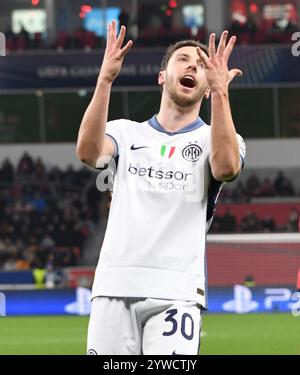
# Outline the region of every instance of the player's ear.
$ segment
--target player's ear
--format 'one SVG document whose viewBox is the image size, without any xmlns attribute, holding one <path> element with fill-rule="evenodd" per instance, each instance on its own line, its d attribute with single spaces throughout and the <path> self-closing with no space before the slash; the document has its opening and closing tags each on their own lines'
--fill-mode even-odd
<svg viewBox="0 0 300 375">
<path fill-rule="evenodd" d="M 160 71 L 158 77 L 158 83 L 160 86 L 164 86 L 163 85 L 165 82 L 165 71 L 163 70 L 164 71 Z"/>
<path fill-rule="evenodd" d="M 207 100 L 210 96 L 211 91 L 209 87 L 208 87 L 205 92 L 204 95 L 204 96 Z"/>
</svg>

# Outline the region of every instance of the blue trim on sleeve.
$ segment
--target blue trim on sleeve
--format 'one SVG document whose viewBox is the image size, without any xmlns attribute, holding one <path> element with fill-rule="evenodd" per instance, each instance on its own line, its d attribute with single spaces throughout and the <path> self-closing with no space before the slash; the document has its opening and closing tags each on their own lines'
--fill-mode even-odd
<svg viewBox="0 0 300 375">
<path fill-rule="evenodd" d="M 207 207 L 206 220 L 207 222 L 212 219 L 215 211 L 217 201 L 223 182 L 221 181 L 216 180 L 213 176 L 211 176 L 211 180 L 208 187 L 208 192 Z"/>
<path fill-rule="evenodd" d="M 245 168 L 244 167 L 244 159 L 242 155 L 240 155 L 241 163 L 241 169 Z"/>
<path fill-rule="evenodd" d="M 157 115 L 155 115 L 150 119 L 148 121 L 149 125 L 153 127 L 155 130 L 159 131 L 171 136 L 188 132 L 195 130 L 199 128 L 206 123 L 199 117 L 193 122 L 190 124 L 175 132 L 170 132 L 164 129 L 160 124 L 157 119 Z"/>
<path fill-rule="evenodd" d="M 110 137 L 115 147 L 114 146 L 115 151 L 114 149 L 114 153 L 113 157 L 116 158 L 119 154 L 119 148 L 118 144 L 116 140 L 111 134 L 105 133 L 106 136 Z"/>
</svg>

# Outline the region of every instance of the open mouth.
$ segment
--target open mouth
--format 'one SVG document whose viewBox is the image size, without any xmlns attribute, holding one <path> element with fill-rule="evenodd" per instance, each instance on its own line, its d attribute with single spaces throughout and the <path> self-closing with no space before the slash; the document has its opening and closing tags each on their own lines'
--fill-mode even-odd
<svg viewBox="0 0 300 375">
<path fill-rule="evenodd" d="M 196 86 L 196 82 L 193 76 L 187 75 L 183 77 L 180 80 L 180 84 L 184 86 L 185 87 L 190 88 L 194 88 Z"/>
</svg>

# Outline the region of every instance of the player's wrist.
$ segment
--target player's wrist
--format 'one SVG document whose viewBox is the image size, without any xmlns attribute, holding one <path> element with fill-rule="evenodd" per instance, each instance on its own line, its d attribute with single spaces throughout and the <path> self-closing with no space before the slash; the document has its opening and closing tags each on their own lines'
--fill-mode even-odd
<svg viewBox="0 0 300 375">
<path fill-rule="evenodd" d="M 214 85 L 210 87 L 211 92 L 211 96 L 216 96 L 227 97 L 228 95 L 229 88 L 227 84 L 225 85 Z"/>
<path fill-rule="evenodd" d="M 104 86 L 111 87 L 112 84 L 114 80 L 114 78 L 108 75 L 102 74 L 101 75 L 101 71 L 98 77 L 97 84 L 99 86 Z"/>
</svg>

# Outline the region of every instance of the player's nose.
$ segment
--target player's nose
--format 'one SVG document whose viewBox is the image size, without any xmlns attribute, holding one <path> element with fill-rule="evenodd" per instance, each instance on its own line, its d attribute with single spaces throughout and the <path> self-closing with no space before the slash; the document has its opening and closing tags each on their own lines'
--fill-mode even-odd
<svg viewBox="0 0 300 375">
<path fill-rule="evenodd" d="M 197 64 L 195 63 L 191 63 L 188 68 L 188 70 L 190 70 L 194 72 L 195 73 L 197 73 Z"/>
</svg>

